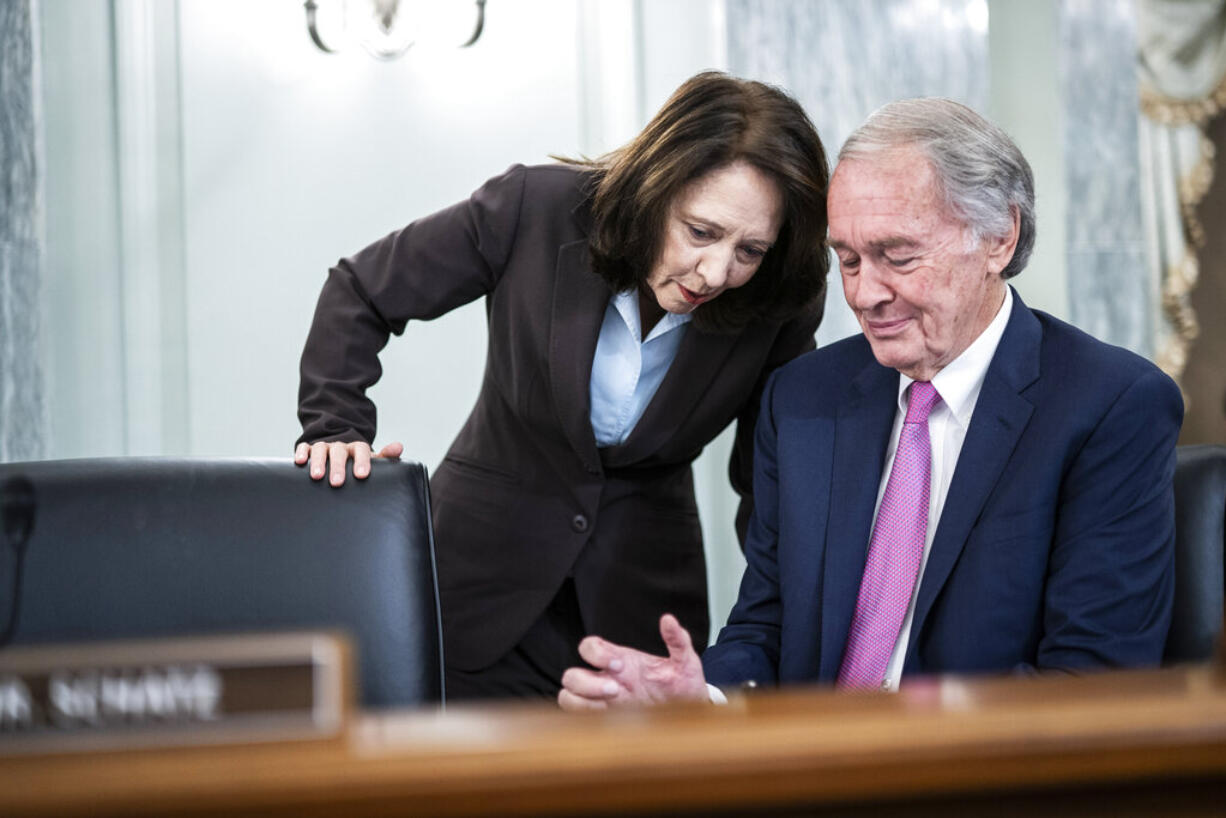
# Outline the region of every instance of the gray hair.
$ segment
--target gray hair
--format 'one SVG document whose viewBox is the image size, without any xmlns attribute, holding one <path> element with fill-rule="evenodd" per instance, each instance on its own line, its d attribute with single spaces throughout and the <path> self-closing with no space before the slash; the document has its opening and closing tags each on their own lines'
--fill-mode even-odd
<svg viewBox="0 0 1226 818">
<path fill-rule="evenodd" d="M 964 105 L 943 98 L 921 98 L 890 102 L 873 113 L 848 139 L 839 153 L 839 160 L 866 158 L 886 150 L 907 147 L 917 148 L 931 163 L 950 213 L 964 222 L 975 240 L 1007 236 L 1012 228 L 1014 208 L 1019 213 L 1020 231 L 1014 255 L 1001 274 L 1006 279 L 1016 275 L 1025 267 L 1035 242 L 1035 212 L 1033 172 L 1020 150 L 1004 131 Z"/>
</svg>

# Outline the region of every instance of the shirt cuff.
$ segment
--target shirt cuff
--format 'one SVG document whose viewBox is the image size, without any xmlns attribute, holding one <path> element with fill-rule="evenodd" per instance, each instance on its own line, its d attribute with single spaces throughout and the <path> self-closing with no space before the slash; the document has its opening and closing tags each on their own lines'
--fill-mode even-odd
<svg viewBox="0 0 1226 818">
<path fill-rule="evenodd" d="M 709 683 L 707 685 L 709 697 L 711 702 L 718 705 L 726 705 L 728 701 L 721 689 Z"/>
</svg>

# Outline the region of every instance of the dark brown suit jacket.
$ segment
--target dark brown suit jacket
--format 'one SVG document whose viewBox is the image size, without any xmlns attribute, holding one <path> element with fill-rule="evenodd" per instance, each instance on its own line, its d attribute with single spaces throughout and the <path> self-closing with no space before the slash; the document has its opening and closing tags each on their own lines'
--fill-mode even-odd
<svg viewBox="0 0 1226 818">
<path fill-rule="evenodd" d="M 677 615 L 702 647 L 709 628 L 702 538 L 694 497 L 691 462 L 734 419 L 739 423 L 729 475 L 743 499 L 739 522 L 746 520 L 752 470 L 752 432 L 764 379 L 772 369 L 812 347 L 819 313 L 783 325 L 760 323 L 731 335 L 709 334 L 690 325 L 663 383 L 624 445 L 598 449 L 589 418 L 589 381 L 595 346 L 611 290 L 590 268 L 584 170 L 569 166 L 513 167 L 480 188 L 470 199 L 422 219 L 338 263 L 324 286 L 302 358 L 299 414 L 306 439 L 374 440 L 376 410 L 364 393 L 381 375 L 377 356 L 391 332 L 400 335 L 409 319 L 430 319 L 485 295 L 489 330 L 486 369 L 477 403 L 431 481 L 446 657 L 450 666 L 470 671 L 489 665 L 514 645 L 544 610 L 568 575 L 573 577 L 585 628 L 621 643 L 659 652 L 658 615 L 669 610 Z"/>
</svg>

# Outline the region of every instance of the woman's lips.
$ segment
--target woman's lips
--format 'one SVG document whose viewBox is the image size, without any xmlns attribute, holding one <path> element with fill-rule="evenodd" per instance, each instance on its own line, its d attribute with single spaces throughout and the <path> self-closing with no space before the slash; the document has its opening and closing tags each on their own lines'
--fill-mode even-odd
<svg viewBox="0 0 1226 818">
<path fill-rule="evenodd" d="M 710 299 L 706 296 L 697 294 L 678 283 L 677 286 L 684 299 L 689 303 L 696 306 Z"/>
</svg>

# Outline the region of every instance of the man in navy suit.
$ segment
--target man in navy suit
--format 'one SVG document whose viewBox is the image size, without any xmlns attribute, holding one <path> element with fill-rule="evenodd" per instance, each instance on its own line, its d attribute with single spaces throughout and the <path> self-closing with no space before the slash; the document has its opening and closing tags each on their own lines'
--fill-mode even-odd
<svg viewBox="0 0 1226 818">
<path fill-rule="evenodd" d="M 679 698 L 721 698 L 720 687 L 810 682 L 893 689 L 914 674 L 1064 671 L 1156 665 L 1161 658 L 1173 602 L 1173 453 L 1184 409 L 1176 385 L 1149 362 L 1025 305 L 1006 281 L 1025 267 L 1035 236 L 1033 178 L 1028 164 L 1008 135 L 972 111 L 945 99 L 892 102 L 873 115 L 843 146 L 829 192 L 829 242 L 839 258 L 846 299 L 864 333 L 810 353 L 777 370 L 767 386 L 756 432 L 754 512 L 745 546 L 747 566 L 737 603 L 717 641 L 700 660 L 674 617 L 660 619 L 668 657 L 655 657 L 588 636 L 579 652 L 592 667 L 567 670 L 558 703 L 572 709 Z"/>
</svg>

